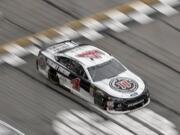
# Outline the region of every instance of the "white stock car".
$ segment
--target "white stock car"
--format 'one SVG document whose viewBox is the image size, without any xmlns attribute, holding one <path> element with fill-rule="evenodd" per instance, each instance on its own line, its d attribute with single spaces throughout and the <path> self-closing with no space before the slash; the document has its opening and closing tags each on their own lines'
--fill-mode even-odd
<svg viewBox="0 0 180 135">
<path fill-rule="evenodd" d="M 69 89 L 73 93 L 84 99 L 101 107 L 109 112 L 127 112 L 146 106 L 150 101 L 149 92 L 143 80 L 139 77 L 126 68 L 123 64 L 114 57 L 110 55 L 104 51 L 98 48 L 91 45 L 82 44 L 78 44 L 72 41 L 66 41 L 57 43 L 45 48 L 40 51 L 36 62 L 38 71 L 44 75 L 52 82 L 63 86 Z"/>
</svg>

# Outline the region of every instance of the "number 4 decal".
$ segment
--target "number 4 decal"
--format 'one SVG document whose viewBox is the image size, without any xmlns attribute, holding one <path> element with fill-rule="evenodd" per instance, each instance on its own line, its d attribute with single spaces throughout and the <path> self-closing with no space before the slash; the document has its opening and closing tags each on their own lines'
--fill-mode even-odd
<svg viewBox="0 0 180 135">
<path fill-rule="evenodd" d="M 80 91 L 80 78 L 76 78 L 72 80 L 71 79 L 72 87 L 72 88 L 78 91 Z"/>
</svg>

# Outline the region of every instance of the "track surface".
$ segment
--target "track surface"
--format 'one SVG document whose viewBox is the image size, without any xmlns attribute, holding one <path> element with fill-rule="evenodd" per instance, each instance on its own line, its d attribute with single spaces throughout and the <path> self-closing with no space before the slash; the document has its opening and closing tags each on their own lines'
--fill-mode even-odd
<svg viewBox="0 0 180 135">
<path fill-rule="evenodd" d="M 180 97 L 180 83 L 179 85 L 180 77 L 177 71 L 180 70 L 179 57 L 180 47 L 178 44 L 180 41 L 179 27 L 180 29 L 180 18 L 178 13 L 176 16 L 170 17 L 159 17 L 160 20 L 158 20 L 150 24 L 141 26 L 132 25 L 131 31 L 125 32 L 119 34 L 111 32 L 103 39 L 93 43 L 95 45 L 109 52 L 118 58 L 133 71 L 140 75 L 148 82 L 152 97 L 152 101 L 148 108 L 163 116 L 174 123 L 178 131 L 180 131 L 180 104 L 179 95 Z M 45 86 L 44 83 L 49 85 L 55 89 L 62 89 L 52 85 L 35 71 L 35 56 L 29 56 L 24 59 L 29 63 L 22 66 L 17 69 L 6 64 L 1 65 L 0 88 L 2 94 L 0 94 L 0 117 L 1 119 L 10 123 L 27 134 L 34 135 L 45 135 L 52 134 L 51 122 L 58 111 L 69 111 L 69 109 L 81 110 L 85 110 L 84 108 L 65 97 L 60 95 L 52 90 L 52 88 Z M 0 3 L 0 9 L 3 13 L 0 23 L 0 43 L 1 43 L 37 32 L 52 26 L 61 25 L 68 21 L 95 13 L 102 10 L 107 9 L 117 4 L 125 2 L 116 0 L 111 1 L 105 0 L 98 1 L 94 0 L 90 2 L 89 0 L 64 1 L 52 0 L 53 4 L 46 1 L 26 0 L 2 0 Z M 168 67 L 175 67 L 177 70 Z M 81 40 L 85 42 L 89 42 L 91 41 Z M 172 61 L 168 62 L 170 57 Z M 43 83 L 36 81 L 38 80 L 42 81 Z M 37 80 L 33 80 L 35 77 Z M 28 74 L 32 76 L 27 76 Z"/>
</svg>

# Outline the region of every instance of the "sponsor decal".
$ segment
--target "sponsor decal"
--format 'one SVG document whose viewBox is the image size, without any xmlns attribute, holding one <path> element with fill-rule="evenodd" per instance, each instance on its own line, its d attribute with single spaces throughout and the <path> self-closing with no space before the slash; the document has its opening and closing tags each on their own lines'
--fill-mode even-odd
<svg viewBox="0 0 180 135">
<path fill-rule="evenodd" d="M 70 72 L 65 69 L 64 68 L 60 66 L 56 63 L 49 59 L 47 60 L 47 64 L 56 70 L 62 73 L 67 76 L 69 76 Z"/>
<path fill-rule="evenodd" d="M 76 78 L 72 80 L 71 79 L 72 87 L 72 88 L 78 91 L 80 91 L 80 78 Z"/>
<path fill-rule="evenodd" d="M 131 93 L 137 90 L 138 86 L 137 82 L 132 79 L 128 78 L 124 78 L 120 77 L 119 78 L 115 78 L 111 80 L 109 84 L 111 88 L 121 92 L 127 93 Z"/>
<path fill-rule="evenodd" d="M 128 107 L 131 107 L 144 102 L 144 99 L 139 101 L 128 105 Z"/>
<path fill-rule="evenodd" d="M 138 94 L 139 93 L 135 92 L 131 94 L 129 95 L 131 96 L 137 96 Z"/>
<path fill-rule="evenodd" d="M 59 80 L 60 80 L 60 84 L 64 84 L 67 83 L 67 78 L 63 76 L 60 74 L 58 74 Z"/>
<path fill-rule="evenodd" d="M 86 51 L 82 53 L 77 55 L 79 57 L 93 58 L 99 59 L 97 58 L 102 58 L 102 55 L 104 55 L 104 53 L 98 50 L 88 50 L 90 51 Z"/>
</svg>

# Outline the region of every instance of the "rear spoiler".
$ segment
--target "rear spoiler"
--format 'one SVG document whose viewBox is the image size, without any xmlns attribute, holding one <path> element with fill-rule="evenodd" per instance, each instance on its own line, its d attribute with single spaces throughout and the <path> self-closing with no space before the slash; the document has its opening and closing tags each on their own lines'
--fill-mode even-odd
<svg viewBox="0 0 180 135">
<path fill-rule="evenodd" d="M 64 43 L 69 42 L 74 42 L 71 40 L 64 40 L 64 41 L 53 43 L 41 45 L 44 46 L 40 49 L 44 50 L 50 47 L 55 45 Z"/>
</svg>

